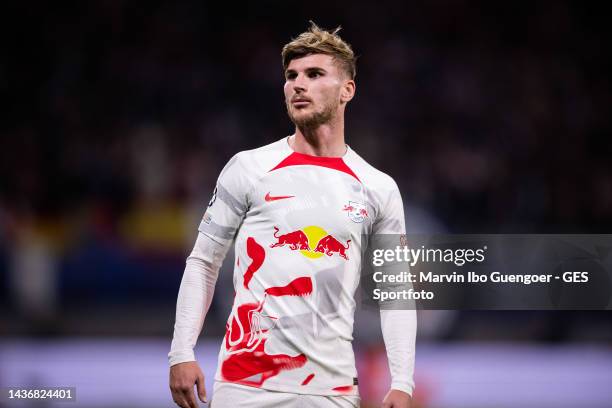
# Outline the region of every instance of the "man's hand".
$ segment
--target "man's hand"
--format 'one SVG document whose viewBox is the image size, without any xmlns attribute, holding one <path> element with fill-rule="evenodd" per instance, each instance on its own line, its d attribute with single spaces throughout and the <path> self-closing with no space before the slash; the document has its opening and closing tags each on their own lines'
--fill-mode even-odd
<svg viewBox="0 0 612 408">
<path fill-rule="evenodd" d="M 411 406 L 412 399 L 410 395 L 402 391 L 391 389 L 387 394 L 383 400 L 382 408 L 410 408 Z"/>
<path fill-rule="evenodd" d="M 198 408 L 199 406 L 195 397 L 193 387 L 197 385 L 199 399 L 206 404 L 206 393 L 203 373 L 196 361 L 174 364 L 170 369 L 170 387 L 174 401 L 180 408 Z"/>
</svg>

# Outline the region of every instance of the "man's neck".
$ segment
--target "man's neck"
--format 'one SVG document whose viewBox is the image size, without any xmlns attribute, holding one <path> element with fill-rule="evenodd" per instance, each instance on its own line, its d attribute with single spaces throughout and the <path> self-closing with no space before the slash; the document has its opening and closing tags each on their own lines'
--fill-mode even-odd
<svg viewBox="0 0 612 408">
<path fill-rule="evenodd" d="M 324 124 L 314 129 L 301 129 L 296 127 L 296 131 L 294 135 L 289 138 L 289 144 L 295 152 L 316 156 L 327 157 L 341 157 L 346 153 L 347 149 L 344 139 L 344 129 L 343 124 Z"/>
</svg>

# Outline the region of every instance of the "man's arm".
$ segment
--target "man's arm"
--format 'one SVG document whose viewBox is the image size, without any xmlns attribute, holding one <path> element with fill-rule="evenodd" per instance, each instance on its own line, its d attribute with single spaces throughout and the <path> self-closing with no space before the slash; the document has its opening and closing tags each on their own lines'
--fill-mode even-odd
<svg viewBox="0 0 612 408">
<path fill-rule="evenodd" d="M 380 311 L 381 325 L 392 381 L 390 389 L 383 401 L 383 408 L 409 408 L 411 404 L 411 397 L 414 387 L 413 377 L 415 356 L 415 345 L 417 326 L 416 310 L 410 303 L 398 302 L 385 305 Z M 383 195 L 386 199 L 373 226 L 373 234 L 400 236 L 406 233 L 403 203 L 397 184 L 393 181 L 389 190 Z M 383 238 L 380 242 L 386 242 Z M 398 243 L 402 244 L 400 239 Z"/>
<path fill-rule="evenodd" d="M 193 391 L 194 383 L 197 387 L 198 395 L 202 402 L 206 402 L 206 392 L 204 382 L 204 376 L 201 369 L 195 360 L 194 348 L 212 300 L 220 266 L 228 248 L 221 245 L 200 231 L 193 249 L 186 262 L 186 266 L 181 283 L 177 302 L 176 319 L 173 339 L 169 355 L 170 371 L 170 386 L 173 399 L 179 406 L 192 408 L 198 406 Z"/>
<path fill-rule="evenodd" d="M 203 372 L 195 361 L 194 348 L 212 300 L 219 269 L 227 253 L 246 214 L 248 207 L 247 193 L 251 187 L 240 152 L 230 160 L 221 172 L 214 192 L 199 227 L 199 233 L 194 248 L 187 261 L 178 296 L 175 327 L 171 350 L 168 356 L 170 364 L 170 386 L 174 401 L 181 407 L 198 407 L 192 388 L 197 385 L 199 397 L 203 402 L 206 397 Z"/>
<path fill-rule="evenodd" d="M 392 380 L 391 389 L 383 401 L 383 408 L 405 408 L 410 407 L 411 397 L 414 387 L 414 382 L 413 378 L 415 355 L 415 345 L 417 325 L 416 310 L 380 310 L 382 332 L 388 359 Z"/>
<path fill-rule="evenodd" d="M 195 361 L 194 351 L 193 350 L 212 300 L 219 269 L 227 249 L 223 247 L 200 231 L 193 249 L 187 260 L 178 295 L 173 339 L 170 352 L 168 356 L 170 365 L 171 366 L 184 362 Z"/>
</svg>

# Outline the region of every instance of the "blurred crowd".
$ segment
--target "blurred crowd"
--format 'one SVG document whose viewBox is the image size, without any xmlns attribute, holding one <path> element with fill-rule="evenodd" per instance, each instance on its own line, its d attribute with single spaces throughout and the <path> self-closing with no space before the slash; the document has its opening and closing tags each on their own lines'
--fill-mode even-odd
<svg viewBox="0 0 612 408">
<path fill-rule="evenodd" d="M 512 3 L 454 1 L 413 3 L 388 1 L 350 4 L 253 2 L 239 11 L 229 2 L 131 2 L 98 0 L 67 5 L 45 3 L 33 8 L 21 5 L 9 25 L 12 38 L 0 63 L 0 86 L 5 99 L 0 131 L 0 316 L 0 333 L 101 334 L 125 333 L 166 334 L 171 330 L 173 307 L 186 257 L 197 232 L 197 226 L 221 168 L 234 153 L 267 144 L 294 132 L 283 107 L 281 46 L 307 28 L 310 17 L 323 27 L 343 26 L 341 33 L 358 54 L 357 95 L 347 109 L 346 141 L 369 162 L 397 179 L 404 201 L 409 232 L 488 233 L 607 233 L 612 225 L 612 177 L 609 109 L 612 103 L 604 14 L 597 5 L 562 2 Z M 528 319 L 534 338 L 579 338 L 580 325 L 562 329 L 561 321 L 585 323 L 584 314 L 517 314 L 522 325 Z M 440 336 L 462 336 L 452 328 L 489 327 L 496 314 L 456 314 L 432 331 Z M 225 271 L 212 312 L 223 328 L 231 281 Z M 608 314 L 588 314 L 596 322 L 594 332 L 610 335 Z"/>
</svg>

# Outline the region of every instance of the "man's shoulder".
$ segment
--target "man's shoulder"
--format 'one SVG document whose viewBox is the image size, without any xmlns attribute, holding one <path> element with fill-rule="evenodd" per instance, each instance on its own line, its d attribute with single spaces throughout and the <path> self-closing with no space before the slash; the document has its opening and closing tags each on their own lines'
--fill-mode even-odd
<svg viewBox="0 0 612 408">
<path fill-rule="evenodd" d="M 242 167 L 250 171 L 267 171 L 280 161 L 287 153 L 286 138 L 283 138 L 272 143 L 252 149 L 240 151 L 233 156 L 230 162 L 236 161 L 240 163 Z"/>
</svg>

